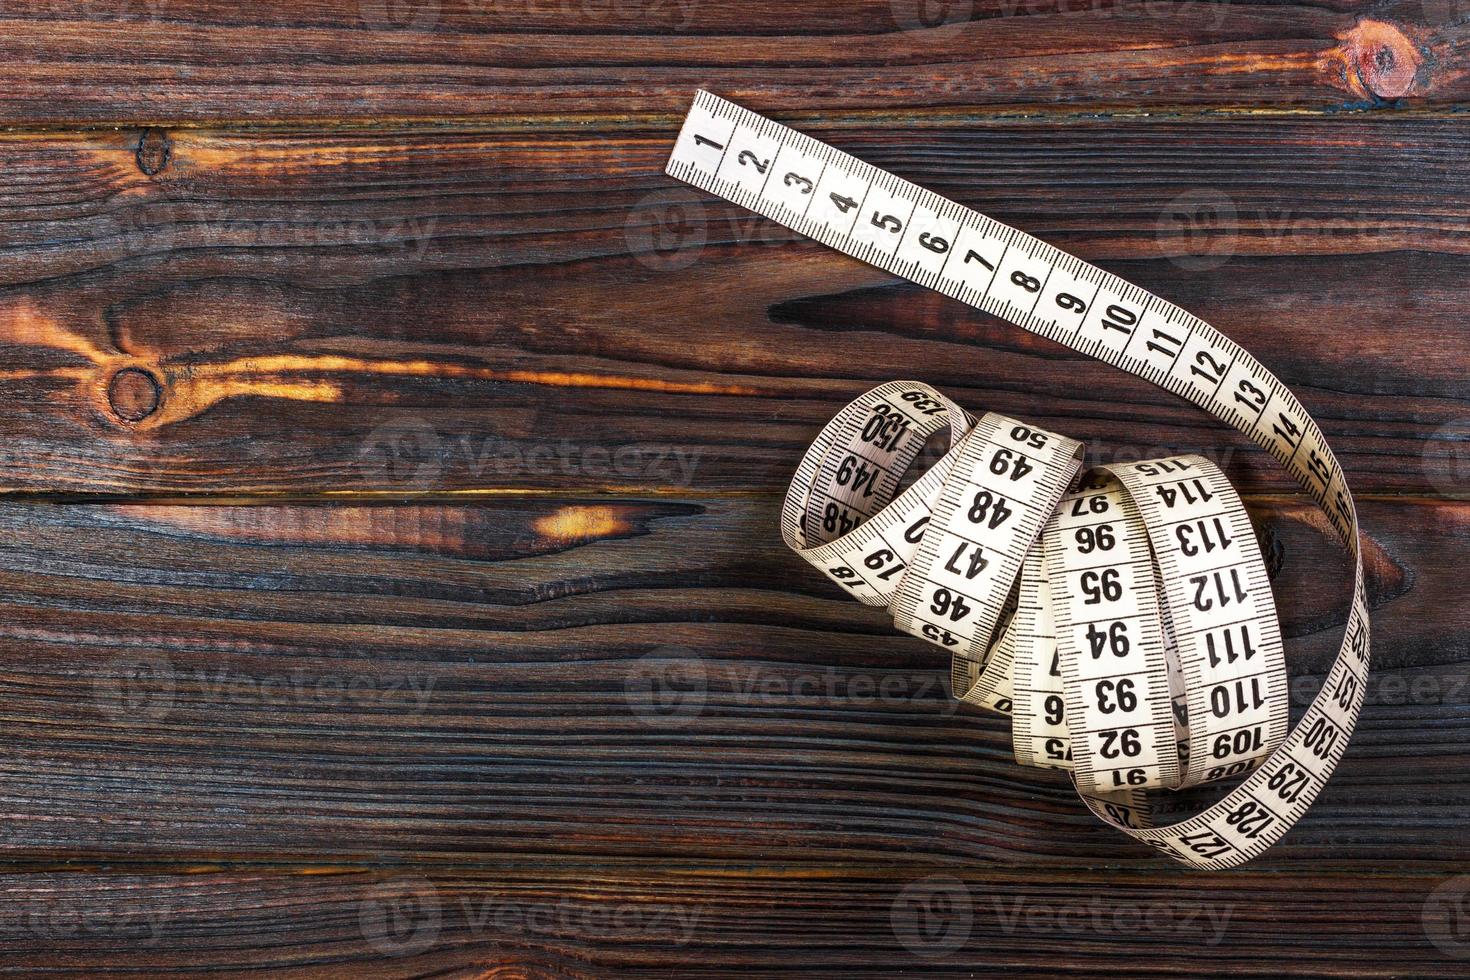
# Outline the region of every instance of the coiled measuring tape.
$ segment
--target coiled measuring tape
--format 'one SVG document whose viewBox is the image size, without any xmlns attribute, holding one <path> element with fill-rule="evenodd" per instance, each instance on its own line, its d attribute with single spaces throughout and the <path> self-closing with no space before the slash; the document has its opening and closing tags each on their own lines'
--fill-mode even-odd
<svg viewBox="0 0 1470 980">
<path fill-rule="evenodd" d="M 1228 479 L 1206 458 L 1184 456 L 1082 470 L 1080 443 L 996 413 L 977 419 L 936 390 L 919 382 L 889 382 L 854 400 L 825 427 L 801 462 L 782 507 L 786 543 L 863 603 L 887 607 L 900 628 L 951 650 L 953 694 L 969 703 L 1011 714 L 1014 751 L 1019 762 L 1068 770 L 1088 807 L 1102 820 L 1183 863 L 1206 868 L 1235 867 L 1267 849 L 1306 812 L 1341 758 L 1361 707 L 1369 664 L 1369 629 L 1355 507 L 1340 468 L 1316 423 L 1284 385 L 1236 343 L 1176 306 L 1057 248 L 706 92 L 698 92 L 667 166 L 669 174 L 851 255 L 1160 385 L 1235 427 L 1276 457 L 1320 506 L 1355 562 L 1354 584 L 1343 644 L 1320 691 L 1290 732 L 1286 672 L 1272 594 L 1250 520 Z M 1159 791 L 1244 779 L 1197 815 L 1165 825 L 1181 809 Z M 950 449 L 910 486 L 903 480 L 931 440 L 948 437 Z"/>
</svg>

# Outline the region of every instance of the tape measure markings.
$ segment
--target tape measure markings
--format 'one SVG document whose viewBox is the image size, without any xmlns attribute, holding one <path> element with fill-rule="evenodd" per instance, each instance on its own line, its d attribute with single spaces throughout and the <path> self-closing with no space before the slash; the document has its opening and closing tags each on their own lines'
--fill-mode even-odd
<svg viewBox="0 0 1470 980">
<path fill-rule="evenodd" d="M 898 628 L 915 633 L 924 622 L 946 639 L 954 634 L 969 641 L 968 645 L 949 644 L 954 655 L 979 662 L 987 652 L 1020 570 L 1021 564 L 1081 463 L 1081 446 L 1076 442 L 993 413 L 982 418 L 957 449 L 957 459 L 932 514 L 932 521 L 891 606 Z M 968 568 L 954 568 L 959 561 L 969 561 Z M 949 556 L 941 566 L 941 555 Z"/>
<path fill-rule="evenodd" d="M 1069 770 L 1074 768 L 1071 747 L 1071 736 L 1064 709 L 1064 691 L 1058 646 L 1051 610 L 1050 584 L 1044 569 L 1041 549 L 1033 549 L 1026 557 L 1022 570 L 1016 616 L 1017 641 L 1014 655 L 1012 733 L 1013 751 L 1018 762 L 1024 765 Z M 1051 538 L 1049 526 L 1043 530 L 1043 538 Z M 1054 513 L 1048 525 L 1057 519 Z"/>
<path fill-rule="evenodd" d="M 1270 587 L 1253 529 L 1240 500 L 1223 473 L 1202 457 L 1187 456 L 1168 461 L 1155 461 L 1108 467 L 1121 479 L 1142 516 L 1162 578 L 1179 662 L 1188 691 L 1189 747 L 1185 786 L 1240 775 L 1281 742 L 1286 733 L 1288 704 L 1285 665 Z M 1191 548 L 1199 554 L 1233 551 L 1232 560 L 1189 562 Z M 1222 618 L 1211 613 L 1232 603 L 1244 604 L 1245 615 Z M 1256 685 L 1254 705 L 1246 705 L 1246 682 Z M 1199 531 L 1199 544 L 1181 532 L 1191 527 Z M 1265 717 L 1259 719 L 1250 708 L 1266 707 Z M 1239 652 L 1233 643 L 1237 628 L 1242 638 Z M 1265 676 L 1268 694 L 1259 690 L 1258 681 Z M 1216 651 L 1216 637 L 1229 651 Z M 1235 533 L 1228 535 L 1222 531 L 1227 521 Z M 1210 538 L 1212 520 L 1218 536 Z M 1204 595 L 1212 584 L 1216 594 Z"/>
<path fill-rule="evenodd" d="M 1220 604 L 1192 611 L 1183 578 L 1196 555 L 1177 554 L 1162 509 L 1148 498 L 1166 474 L 1112 467 L 1138 510 L 1155 560 L 1128 582 L 1136 593 L 1153 577 L 1159 598 L 1157 623 L 1162 639 L 1176 754 L 1184 764 L 1184 785 L 1251 770 L 1221 801 L 1173 826 L 1155 827 L 1152 821 L 1179 809 L 1166 798 L 1135 788 L 1101 795 L 1079 779 L 1083 800 L 1101 819 L 1182 862 L 1213 869 L 1238 865 L 1264 850 L 1304 813 L 1341 757 L 1362 701 L 1368 662 L 1368 622 L 1355 509 L 1339 464 L 1315 422 L 1285 386 L 1237 344 L 1173 304 L 1039 240 L 702 91 L 690 111 L 667 167 L 670 174 L 897 275 L 931 288 L 1173 391 L 1241 431 L 1277 458 L 1319 504 L 1356 564 L 1343 648 L 1298 726 L 1286 731 L 1284 670 L 1277 671 L 1280 635 L 1250 522 L 1222 474 L 1216 509 L 1195 519 L 1224 522 L 1243 559 L 1198 573 L 1219 591 Z M 822 467 L 839 440 L 831 424 L 804 459 L 782 512 L 787 543 L 848 588 L 862 601 L 883 606 L 915 576 L 911 536 L 930 539 L 932 511 L 953 506 L 950 482 L 968 483 L 954 468 L 969 439 L 963 410 L 951 406 L 951 452 L 891 504 L 897 478 L 861 498 L 874 511 L 816 528 L 835 537 L 811 549 L 802 533 L 819 491 L 828 495 L 836 464 Z M 955 693 L 966 701 L 1008 711 L 1018 693 L 1029 709 L 1016 754 L 1036 756 L 1035 696 L 1051 694 L 1055 679 L 1038 674 L 1036 657 L 1048 644 L 1023 555 L 1008 572 L 1021 578 L 1010 619 L 986 606 L 991 647 L 954 658 Z M 898 587 L 870 581 L 848 567 L 876 537 L 905 562 Z M 1066 642 L 1059 611 L 1067 605 L 1067 556 L 1058 548 L 1062 569 L 1052 568 L 1051 524 L 1043 522 L 1045 565 L 1058 647 Z M 1251 656 L 1211 665 L 1208 638 L 1237 627 Z M 1163 687 L 1151 672 L 1147 708 L 1152 721 Z M 1250 613 L 1231 622 L 1220 618 L 1229 597 Z M 1096 733 L 1085 725 L 1068 732 L 1074 750 Z M 1237 686 L 1265 679 L 1268 705 L 1257 705 L 1259 688 Z M 932 624 L 917 624 L 921 636 L 944 644 Z M 1155 740 L 1149 752 L 1169 758 L 1168 738 Z M 841 428 L 850 428 L 861 414 L 843 410 Z M 1266 668 L 1249 664 L 1259 654 Z"/>
</svg>

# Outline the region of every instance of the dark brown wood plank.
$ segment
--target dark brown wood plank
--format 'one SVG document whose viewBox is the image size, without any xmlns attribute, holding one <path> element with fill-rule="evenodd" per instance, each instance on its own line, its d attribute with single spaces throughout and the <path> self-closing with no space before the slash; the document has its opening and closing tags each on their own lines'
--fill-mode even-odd
<svg viewBox="0 0 1470 980">
<path fill-rule="evenodd" d="M 523 976 L 686 975 L 1463 976 L 1469 962 L 1470 616 L 1460 579 L 1470 548 L 1470 386 L 1465 369 L 1470 158 L 1459 114 L 1470 95 L 1470 8 L 1458 0 L 1284 2 L 773 0 L 518 4 L 480 0 L 64 0 L 0 9 L 0 496 L 0 553 L 0 973 L 30 976 Z M 673 130 L 696 86 L 712 88 L 1111 267 L 1218 323 L 1283 375 L 1321 419 L 1362 499 L 1377 656 L 1361 728 L 1341 771 L 1305 822 L 1263 858 L 1232 874 L 1188 874 L 1096 824 L 1060 776 L 1013 765 L 1006 721 L 958 707 L 944 692 L 945 656 L 846 600 L 779 544 L 776 497 L 806 441 L 846 398 L 895 374 L 918 374 L 978 409 L 999 409 L 1088 440 L 1094 461 L 1204 450 L 1249 493 L 1281 605 L 1298 714 L 1335 651 L 1347 594 L 1346 559 L 1273 464 L 1174 398 L 785 234 L 660 175 Z"/>
<path fill-rule="evenodd" d="M 446 871 L 357 873 L 320 869 L 306 874 L 202 868 L 195 873 L 30 872 L 0 875 L 7 969 L 32 975 L 171 976 L 253 971 L 274 977 L 595 977 L 618 973 L 702 976 L 1044 975 L 1093 977 L 1104 962 L 1130 977 L 1251 976 L 1462 976 L 1470 943 L 1451 931 L 1452 911 L 1441 898 L 1467 879 L 1393 872 L 1348 877 L 1325 872 L 1197 874 L 1001 872 L 939 866 L 642 865 L 570 863 L 499 867 L 493 874 Z"/>
<path fill-rule="evenodd" d="M 469 0 L 355 0 L 307 5 L 281 0 L 245 5 L 218 0 L 97 0 L 83 4 L 11 5 L 5 12 L 0 50 L 9 81 L 0 97 L 0 123 L 419 118 L 585 113 L 671 113 L 682 110 L 695 87 L 706 86 L 777 109 L 870 110 L 971 107 L 995 110 L 1069 112 L 1267 108 L 1333 110 L 1410 100 L 1422 105 L 1456 105 L 1467 96 L 1464 12 L 1451 0 L 1377 4 L 1096 2 L 984 0 L 946 5 L 900 0 L 699 3 L 694 0 L 644 0 L 607 4 L 508 4 Z"/>
<path fill-rule="evenodd" d="M 469 867 L 512 855 L 734 861 L 930 861 L 982 866 L 1159 868 L 1161 860 L 1087 815 L 1064 776 L 1014 765 L 1006 720 L 958 706 L 944 691 L 945 652 L 894 632 L 882 612 L 855 606 L 779 544 L 774 499 L 582 500 L 546 497 L 464 505 L 189 507 L 130 505 L 0 506 L 0 748 L 0 841 L 8 858 L 401 862 Z M 1463 869 L 1467 855 L 1467 624 L 1458 582 L 1470 539 L 1470 511 L 1464 503 L 1382 501 L 1365 506 L 1377 670 L 1361 725 L 1343 766 L 1307 819 L 1253 868 Z M 1301 710 L 1339 643 L 1347 592 L 1346 559 L 1323 534 L 1321 515 L 1290 498 L 1258 500 Z"/>
<path fill-rule="evenodd" d="M 596 135 L 420 132 L 252 135 L 208 131 L 16 136 L 0 140 L 0 163 L 11 178 L 0 192 L 0 456 L 4 491 L 115 494 L 414 492 L 506 488 L 779 490 L 819 425 L 866 386 L 907 373 L 943 386 L 969 407 L 1026 417 L 1089 442 L 1102 462 L 1192 450 L 1215 456 L 1250 491 L 1290 487 L 1276 465 L 1176 397 L 829 251 L 662 176 L 671 130 L 606 130 Z M 1218 324 L 1283 376 L 1323 423 L 1357 491 L 1463 495 L 1470 430 L 1462 312 L 1470 296 L 1470 180 L 1461 125 L 1422 119 L 1373 122 L 1258 120 L 1194 122 L 994 123 L 959 131 L 912 120 L 870 129 L 813 129 L 859 155 L 1096 260 Z"/>
</svg>

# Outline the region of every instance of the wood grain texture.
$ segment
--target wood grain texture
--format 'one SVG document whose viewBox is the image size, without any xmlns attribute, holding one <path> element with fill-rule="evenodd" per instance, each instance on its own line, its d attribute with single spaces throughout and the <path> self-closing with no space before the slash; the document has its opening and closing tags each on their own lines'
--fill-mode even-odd
<svg viewBox="0 0 1470 980">
<path fill-rule="evenodd" d="M 201 867 L 191 874 L 80 871 L 14 873 L 0 877 L 7 969 L 49 975 L 66 968 L 104 977 L 168 976 L 256 970 L 274 977 L 598 977 L 611 975 L 748 976 L 853 976 L 1096 975 L 1091 963 L 1125 964 L 1128 977 L 1258 976 L 1463 976 L 1462 942 L 1431 943 L 1422 924 L 1446 921 L 1433 891 L 1444 877 L 1390 872 L 1352 879 L 1308 872 L 1144 876 L 1120 871 L 1082 871 L 1063 875 L 897 865 L 784 867 L 568 862 L 506 864 L 491 873 L 437 870 L 424 873 L 356 872 L 324 868 L 294 876 L 276 871 Z"/>
<path fill-rule="evenodd" d="M 1470 552 L 1470 415 L 1463 313 L 1470 304 L 1470 174 L 1465 127 L 1470 11 L 1463 0 L 1280 2 L 771 0 L 496 0 L 54 0 L 0 9 L 0 495 L 0 604 L 0 973 L 28 976 L 541 977 L 680 975 L 1463 976 L 1466 962 L 1470 624 L 1462 572 Z M 1280 606 L 1298 714 L 1335 653 L 1347 598 L 1347 560 L 1276 466 L 1176 398 L 787 234 L 661 175 L 674 130 L 695 88 L 705 86 L 1093 260 L 1208 318 L 1261 357 L 1317 415 L 1362 500 L 1376 667 L 1358 735 L 1318 804 L 1282 843 L 1240 872 L 1187 874 L 1088 817 L 1065 778 L 1013 764 L 1007 723 L 948 698 L 944 654 L 852 604 L 778 543 L 777 497 L 807 441 L 847 398 L 898 373 L 916 373 L 974 408 L 1004 411 L 1086 440 L 1097 462 L 1203 450 L 1249 495 Z"/>
<path fill-rule="evenodd" d="M 9 83 L 0 95 L 0 122 L 13 124 L 247 120 L 451 118 L 574 114 L 681 113 L 693 88 L 710 85 L 728 97 L 757 101 L 769 109 L 876 110 L 971 108 L 1029 113 L 1260 108 L 1329 111 L 1415 100 L 1414 105 L 1452 105 L 1466 95 L 1467 16 L 1457 0 L 1410 0 L 1387 5 L 1086 0 L 975 0 L 928 5 L 914 0 L 858 0 L 846 3 L 677 0 L 547 3 L 476 0 L 350 0 L 306 5 L 280 0 L 244 5 L 218 0 L 95 0 L 6 9 L 0 48 Z"/>
<path fill-rule="evenodd" d="M 1088 442 L 1098 462 L 1203 450 L 1250 491 L 1292 487 L 1275 462 L 1174 396 L 785 232 L 677 184 L 660 173 L 673 131 L 607 128 L 595 135 L 397 132 L 255 135 L 214 131 L 22 136 L 0 140 L 0 163 L 14 178 L 0 194 L 0 394 L 12 408 L 0 418 L 0 489 L 79 494 L 423 493 L 503 488 L 770 492 L 783 486 L 804 445 L 843 402 L 908 366 L 971 407 L 1029 418 Z M 861 156 L 1099 262 L 1216 323 L 1278 372 L 1322 423 L 1358 491 L 1464 495 L 1470 429 L 1462 312 L 1470 298 L 1470 180 L 1462 125 L 1432 120 L 995 123 L 958 130 L 930 123 L 812 130 Z"/>
<path fill-rule="evenodd" d="M 1064 775 L 1015 766 L 1006 719 L 961 707 L 944 690 L 945 652 L 893 631 L 883 612 L 854 606 L 779 544 L 775 499 L 622 501 L 533 498 L 468 505 L 187 507 L 127 505 L 0 507 L 0 672 L 6 715 L 0 758 L 0 840 L 8 860 L 164 860 L 476 867 L 510 856 L 698 861 L 876 863 L 902 860 L 963 867 L 1135 868 L 1161 882 L 1179 874 L 1087 814 Z M 1465 504 L 1382 502 L 1365 508 L 1377 669 L 1362 721 L 1344 763 L 1306 819 L 1252 869 L 1378 868 L 1450 874 L 1466 862 L 1467 613 L 1454 584 L 1470 528 Z M 1287 497 L 1258 500 L 1300 712 L 1336 653 L 1346 603 L 1347 565 L 1315 510 Z"/>
</svg>

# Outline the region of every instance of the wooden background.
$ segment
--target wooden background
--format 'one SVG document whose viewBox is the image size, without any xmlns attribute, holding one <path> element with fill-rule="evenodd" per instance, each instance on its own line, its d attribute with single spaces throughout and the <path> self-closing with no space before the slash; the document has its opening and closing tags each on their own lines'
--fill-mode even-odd
<svg viewBox="0 0 1470 980">
<path fill-rule="evenodd" d="M 510 0 L 47 0 L 0 9 L 0 597 L 0 972 L 156 975 L 263 968 L 278 976 L 592 976 L 616 970 L 759 975 L 945 973 L 1464 975 L 1469 964 L 1470 628 L 1463 571 L 1470 556 L 1470 158 L 1470 1 L 1387 4 L 1133 0 Z M 1299 702 L 1310 697 L 1341 637 L 1347 561 L 1272 462 L 1178 399 L 679 187 L 660 170 L 694 88 L 706 87 L 1041 236 L 1178 301 L 1244 343 L 1298 392 L 1339 451 L 1362 506 L 1373 612 L 1375 683 L 1344 764 L 1306 820 L 1267 856 L 1232 874 L 1188 874 L 1096 823 L 1060 775 L 1015 767 L 1005 724 L 947 699 L 944 654 L 847 601 L 780 545 L 774 513 L 787 475 L 823 420 L 872 383 L 901 374 L 1086 440 L 1098 461 L 1202 450 L 1224 464 L 1263 524 Z"/>
</svg>

